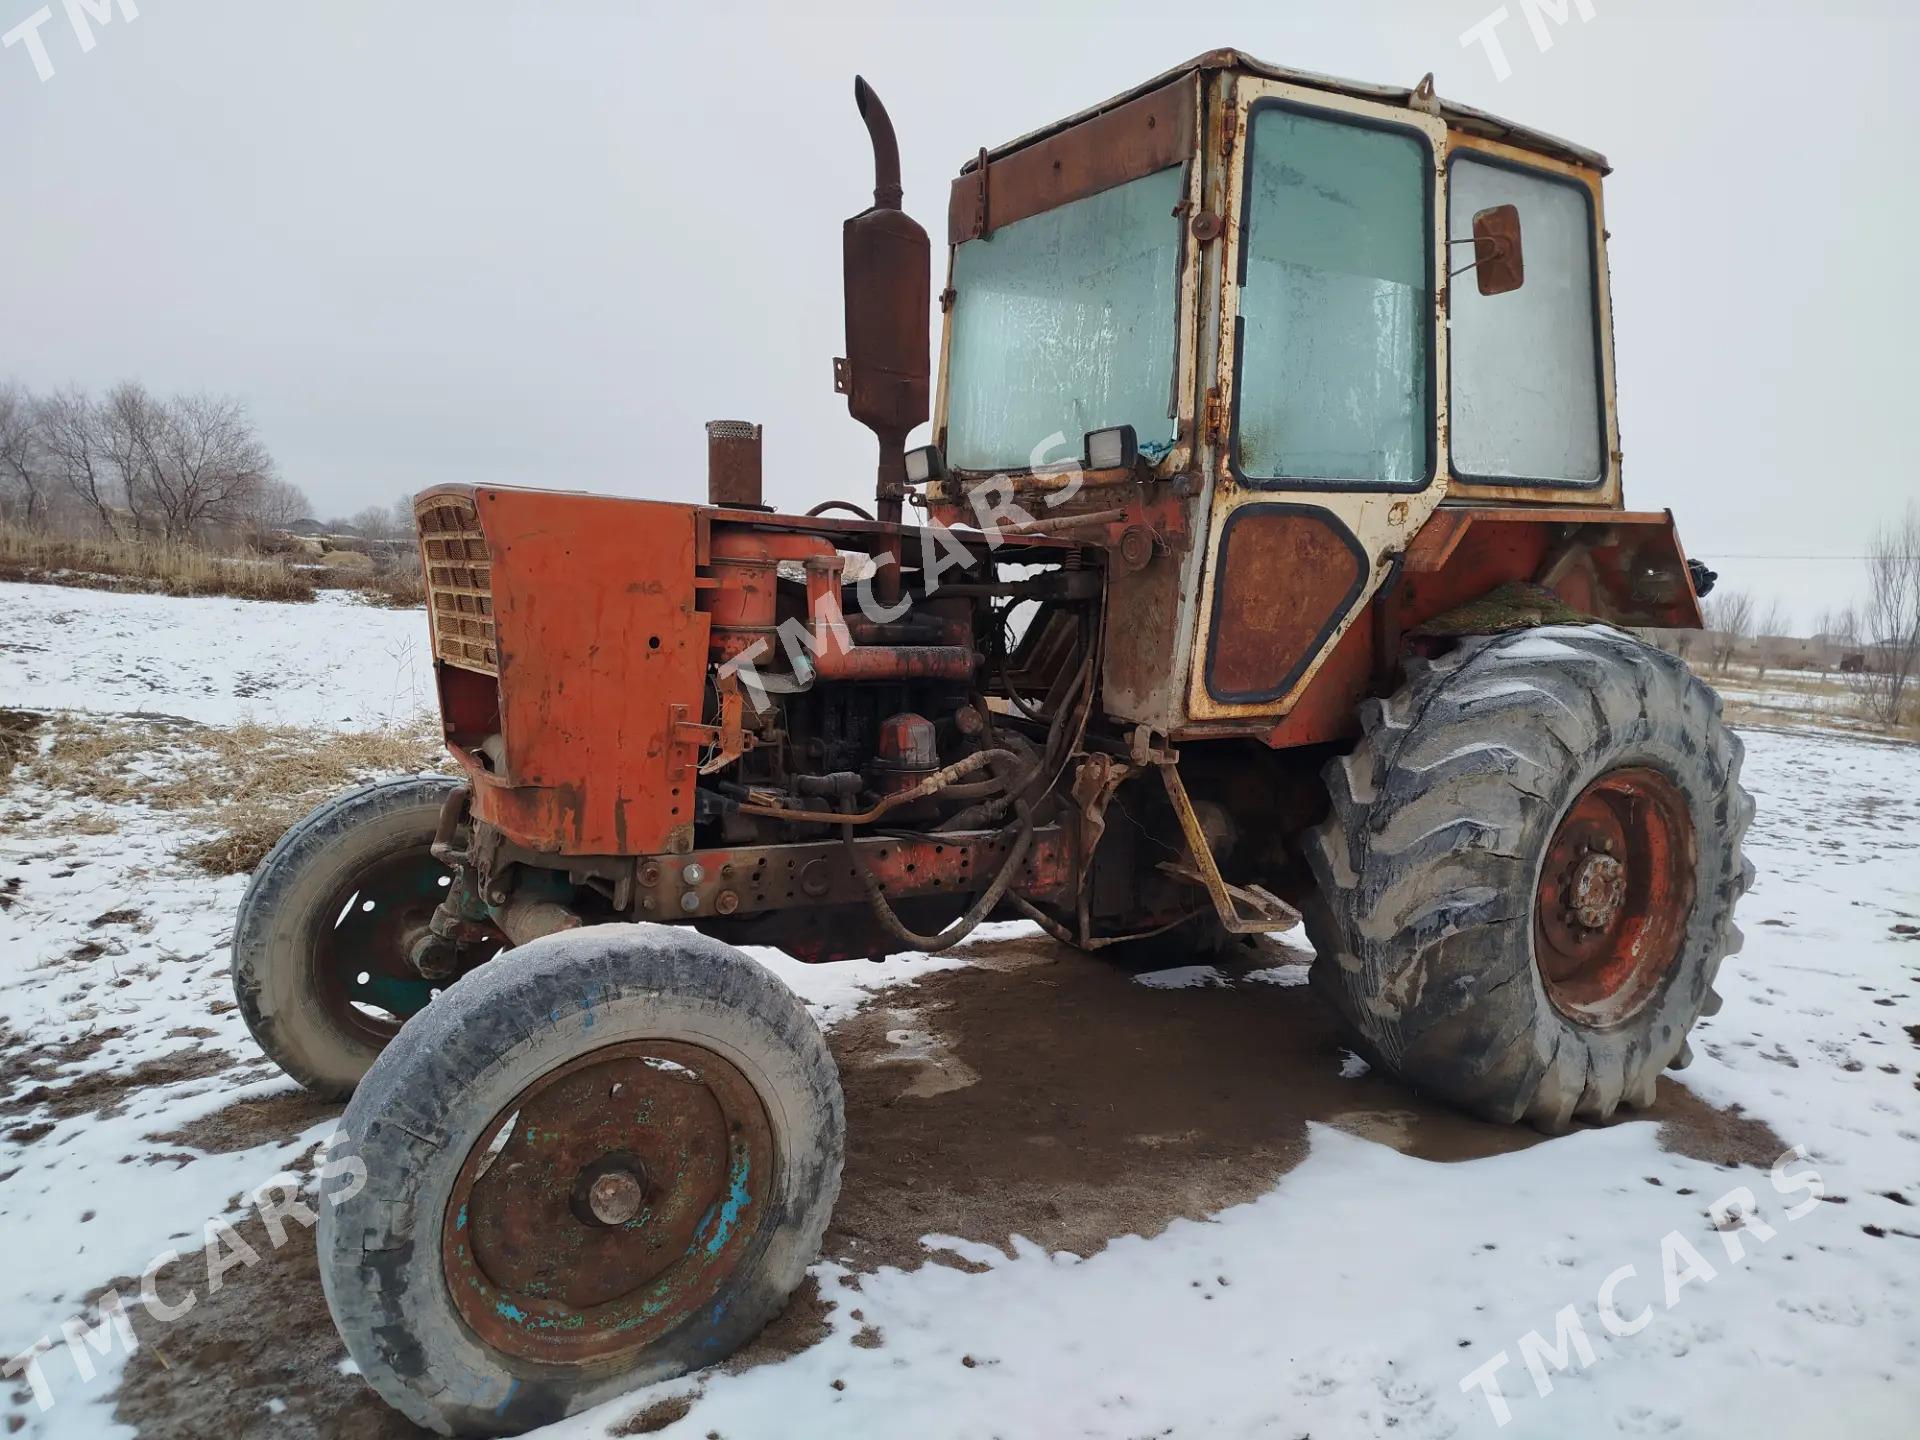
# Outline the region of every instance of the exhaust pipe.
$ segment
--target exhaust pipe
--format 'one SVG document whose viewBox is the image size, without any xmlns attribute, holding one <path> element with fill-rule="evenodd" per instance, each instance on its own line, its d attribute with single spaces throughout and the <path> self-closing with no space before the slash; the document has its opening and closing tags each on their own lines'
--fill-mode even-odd
<svg viewBox="0 0 1920 1440">
<path fill-rule="evenodd" d="M 901 183 L 898 144 L 890 116 L 872 88 L 861 76 L 855 76 L 855 104 L 868 130 L 875 157 L 874 209 L 900 210 L 903 193 Z"/>
<path fill-rule="evenodd" d="M 907 488 L 904 457 L 907 434 L 929 417 L 930 361 L 931 246 L 926 232 L 900 209 L 902 194 L 898 146 L 891 119 L 875 91 L 857 76 L 854 97 L 873 146 L 875 170 L 874 205 L 843 224 L 846 356 L 835 363 L 836 390 L 847 395 L 850 415 L 876 433 L 879 452 L 876 486 L 877 518 L 893 530 L 881 539 L 875 590 L 882 604 L 893 604 L 900 592 L 902 502 Z"/>
</svg>

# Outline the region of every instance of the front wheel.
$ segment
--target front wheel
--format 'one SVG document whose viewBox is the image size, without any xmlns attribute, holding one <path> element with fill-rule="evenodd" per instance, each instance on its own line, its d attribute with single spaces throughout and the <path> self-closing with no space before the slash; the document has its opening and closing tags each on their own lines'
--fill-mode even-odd
<svg viewBox="0 0 1920 1440">
<path fill-rule="evenodd" d="M 232 975 L 238 1006 L 255 1040 L 281 1069 L 322 1098 L 344 1099 L 404 1022 L 427 1006 L 447 980 L 428 980 L 410 961 L 453 877 L 450 868 L 434 858 L 431 849 L 443 803 L 461 782 L 443 776 L 412 776 L 377 782 L 323 803 L 286 832 L 256 869 L 237 915 L 232 948 Z M 481 963 L 508 943 L 503 936 L 461 946 L 463 965 Z"/>
<path fill-rule="evenodd" d="M 1621 1104 L 1650 1105 L 1662 1069 L 1687 1063 L 1687 1030 L 1720 1005 L 1712 986 L 1721 960 L 1741 944 L 1732 909 L 1752 880 L 1740 846 L 1754 808 L 1738 779 L 1743 747 L 1721 721 L 1719 699 L 1679 661 L 1614 629 L 1549 627 L 1475 642 L 1433 662 L 1416 662 L 1401 692 L 1363 707 L 1364 738 L 1353 753 L 1328 765 L 1330 813 L 1305 845 L 1319 889 L 1305 915 L 1318 954 L 1312 979 L 1357 1033 L 1367 1052 L 1409 1083 L 1490 1118 L 1562 1129 L 1574 1118 L 1604 1120 Z"/>
<path fill-rule="evenodd" d="M 562 932 L 515 949 L 510 964 L 482 967 L 403 1030 L 366 1075 L 343 1119 L 344 1141 L 331 1153 L 318 1233 L 322 1279 L 336 1325 L 363 1377 L 409 1419 L 445 1434 L 513 1434 L 726 1357 L 780 1312 L 818 1251 L 839 1188 L 845 1123 L 836 1068 L 817 1025 L 779 980 L 736 950 L 690 931 L 623 923 Z"/>
</svg>

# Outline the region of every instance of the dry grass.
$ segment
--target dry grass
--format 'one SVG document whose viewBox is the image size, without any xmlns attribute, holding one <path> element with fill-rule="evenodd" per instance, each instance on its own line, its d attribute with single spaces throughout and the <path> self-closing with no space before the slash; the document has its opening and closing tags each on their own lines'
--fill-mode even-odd
<svg viewBox="0 0 1920 1440">
<path fill-rule="evenodd" d="M 370 593 L 374 602 L 389 608 L 424 608 L 426 601 L 425 584 L 417 556 L 410 556 L 411 563 L 387 562 L 376 568 Z"/>
<path fill-rule="evenodd" d="M 431 770 L 445 761 L 437 735 L 427 726 L 358 733 L 321 732 L 251 725 L 222 730 L 169 721 L 119 721 L 69 715 L 51 720 L 52 740 L 39 754 L 20 759 L 21 777 L 67 795 L 116 804 L 140 803 L 214 830 L 213 836 L 188 848 L 182 856 L 211 875 L 251 872 L 282 833 L 316 804 L 360 782 L 383 775 Z"/>
<path fill-rule="evenodd" d="M 1864 734 L 1905 741 L 1920 741 L 1920 720 L 1888 725 L 1874 717 L 1849 679 L 1837 673 L 1770 667 L 1763 672 L 1751 664 L 1737 663 L 1719 672 L 1704 664 L 1693 667 L 1703 680 L 1722 694 L 1726 721 L 1738 725 L 1815 726 L 1843 733 Z"/>
<path fill-rule="evenodd" d="M 8 778 L 17 764 L 26 762 L 38 747 L 37 734 L 45 723 L 46 716 L 34 712 L 0 709 L 0 784 Z"/>
<path fill-rule="evenodd" d="M 313 581 L 278 558 L 225 558 L 209 554 L 195 547 L 152 540 L 76 539 L 41 534 L 0 521 L 0 579 L 189 596 L 224 595 L 258 600 L 311 601 L 315 590 Z"/>
</svg>

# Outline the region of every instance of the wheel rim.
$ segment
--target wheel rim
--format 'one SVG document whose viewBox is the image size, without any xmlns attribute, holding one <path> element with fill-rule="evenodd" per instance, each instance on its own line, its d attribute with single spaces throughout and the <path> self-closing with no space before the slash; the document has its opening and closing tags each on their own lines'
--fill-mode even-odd
<svg viewBox="0 0 1920 1440">
<path fill-rule="evenodd" d="M 429 846 L 422 845 L 391 854 L 355 871 L 351 879 L 339 886 L 321 912 L 321 932 L 311 954 L 313 988 L 327 1012 L 342 1029 L 381 1045 L 392 1038 L 406 1020 L 423 1009 L 450 979 L 428 979 L 410 961 L 414 945 L 427 934 L 432 914 L 449 887 L 453 871 L 432 857 Z M 492 953 L 484 946 L 475 948 L 477 956 Z"/>
<path fill-rule="evenodd" d="M 761 1232 L 773 1179 L 775 1146 L 767 1112 L 754 1088 L 734 1065 L 708 1049 L 686 1043 L 652 1040 L 615 1045 L 585 1055 L 540 1077 L 488 1124 L 457 1177 L 442 1225 L 442 1257 L 449 1290 L 464 1322 L 482 1342 L 507 1355 L 542 1363 L 596 1363 L 644 1347 L 707 1306 L 717 1321 L 726 1307 L 716 1296 Z"/>
<path fill-rule="evenodd" d="M 1556 1007 L 1571 1018 L 1593 1027 L 1615 1024 L 1632 1017 L 1654 995 L 1678 958 L 1693 900 L 1694 845 L 1690 818 L 1680 791 L 1664 774 L 1646 767 L 1626 767 L 1601 775 L 1579 794 L 1557 827 L 1541 868 L 1535 902 L 1535 954 L 1547 994 Z"/>
</svg>

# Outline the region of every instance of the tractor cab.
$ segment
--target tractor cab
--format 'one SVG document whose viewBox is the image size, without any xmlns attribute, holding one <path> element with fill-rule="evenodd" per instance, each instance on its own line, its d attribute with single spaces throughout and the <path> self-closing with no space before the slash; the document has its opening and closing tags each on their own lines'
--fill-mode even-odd
<svg viewBox="0 0 1920 1440">
<path fill-rule="evenodd" d="M 1320 664 L 1406 557 L 1410 542 L 1441 503 L 1621 509 L 1599 153 L 1437 98 L 1428 79 L 1410 90 L 1360 84 L 1276 68 L 1231 50 L 1207 53 L 1104 104 L 968 160 L 951 187 L 932 445 L 907 457 L 923 503 L 944 522 L 967 521 L 979 486 L 995 485 L 1060 523 L 1106 512 L 1113 594 L 1106 680 L 1118 714 L 1157 727 L 1272 724 L 1292 709 Z M 1627 534 L 1684 611 L 1678 549 L 1643 526 Z"/>
</svg>

